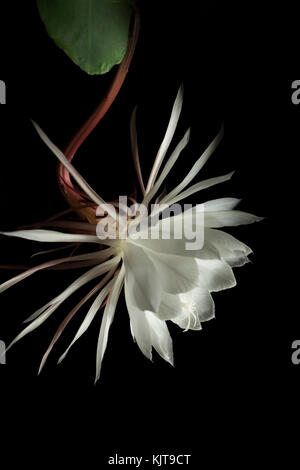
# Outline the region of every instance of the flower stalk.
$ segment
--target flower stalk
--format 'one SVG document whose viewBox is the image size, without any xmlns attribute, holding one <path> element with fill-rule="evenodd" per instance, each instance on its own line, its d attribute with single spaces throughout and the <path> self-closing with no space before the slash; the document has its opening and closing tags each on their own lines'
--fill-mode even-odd
<svg viewBox="0 0 300 470">
<path fill-rule="evenodd" d="M 71 162 L 79 148 L 105 115 L 115 100 L 126 78 L 135 50 L 138 38 L 140 26 L 140 16 L 137 8 L 133 14 L 131 31 L 128 43 L 127 51 L 121 63 L 118 67 L 109 89 L 93 113 L 75 134 L 65 149 L 64 154 L 68 161 Z M 96 206 L 80 208 L 86 205 L 86 198 L 74 185 L 71 179 L 69 170 L 59 161 L 57 172 L 59 186 L 62 193 L 69 205 L 73 208 L 84 218 L 91 222 L 96 222 L 95 210 Z"/>
</svg>

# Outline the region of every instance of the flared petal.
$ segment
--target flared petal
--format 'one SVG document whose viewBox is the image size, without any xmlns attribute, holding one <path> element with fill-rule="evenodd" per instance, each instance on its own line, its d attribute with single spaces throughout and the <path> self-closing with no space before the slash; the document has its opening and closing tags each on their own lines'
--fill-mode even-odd
<svg viewBox="0 0 300 470">
<path fill-rule="evenodd" d="M 152 347 L 154 347 L 161 357 L 172 364 L 173 362 L 172 341 L 165 322 L 161 320 L 148 310 L 142 310 L 136 303 L 136 298 L 134 295 L 134 291 L 126 280 L 129 276 L 125 276 L 125 296 L 127 308 L 130 320 L 130 326 L 132 335 L 144 355 L 150 360 L 152 360 Z"/>
<path fill-rule="evenodd" d="M 204 227 L 216 228 L 226 226 L 234 226 L 248 224 L 263 220 L 263 217 L 261 217 L 241 211 L 235 210 L 231 210 L 231 208 L 236 206 L 241 200 L 234 198 L 223 198 L 204 203 L 187 210 L 182 214 L 177 215 L 173 217 L 174 227 L 177 223 L 181 223 L 183 215 L 187 223 L 195 230 L 200 222 L 200 229 L 204 224 Z M 198 214 L 204 215 L 199 218 Z"/>
<path fill-rule="evenodd" d="M 125 267 L 128 266 L 128 276 L 132 277 L 131 282 L 132 288 L 135 288 L 135 297 L 137 292 L 140 292 L 140 296 L 136 303 L 142 310 L 148 310 L 156 312 L 159 302 L 162 290 L 166 292 L 175 294 L 185 292 L 191 290 L 195 287 L 201 287 L 210 291 L 217 291 L 232 287 L 236 284 L 235 278 L 231 268 L 226 262 L 213 255 L 203 259 L 190 256 L 180 256 L 173 254 L 168 254 L 150 249 L 142 249 L 133 242 L 128 240 L 125 247 L 130 247 L 131 257 L 136 255 L 137 263 L 141 260 L 140 277 L 135 274 L 139 272 L 137 267 L 130 269 L 124 257 Z M 138 277 L 141 281 L 140 288 L 137 290 L 136 281 Z M 154 296 L 155 292 L 155 302 L 153 302 Z"/>
<path fill-rule="evenodd" d="M 204 214 L 202 213 L 189 210 L 174 216 L 170 216 L 172 211 L 168 211 L 168 214 L 165 213 L 163 219 L 154 221 L 148 228 L 148 223 L 141 222 L 134 230 L 129 229 L 130 237 L 131 242 L 146 249 L 150 249 L 156 252 L 181 256 L 211 258 L 218 257 L 218 252 L 212 247 L 205 244 L 204 231 Z"/>
<path fill-rule="evenodd" d="M 230 197 L 226 197 L 224 198 L 220 198 L 208 201 L 204 203 L 203 204 L 203 211 L 206 212 L 227 211 L 235 209 L 236 207 L 241 201 L 240 199 Z"/>
<path fill-rule="evenodd" d="M 130 323 L 130 327 L 132 335 L 138 346 L 144 355 L 150 360 L 152 360 L 152 345 L 150 332 L 148 323 L 146 317 L 145 312 L 137 307 L 134 303 L 132 296 L 131 297 L 132 292 L 126 286 L 126 280 L 125 283 L 125 294 L 127 309 L 129 315 Z"/>
<path fill-rule="evenodd" d="M 174 365 L 173 350 L 173 346 L 171 337 L 167 326 L 165 321 L 160 320 L 153 312 L 147 311 L 144 312 L 149 326 L 151 343 L 157 352 L 164 360 L 168 362 L 172 365 Z"/>
<path fill-rule="evenodd" d="M 155 272 L 163 291 L 174 294 L 186 292 L 196 287 L 199 287 L 211 291 L 218 291 L 236 286 L 236 281 L 232 270 L 228 264 L 222 260 L 215 258 L 205 259 L 190 257 L 184 257 L 153 252 L 149 250 L 148 255 L 155 265 L 156 270 Z"/>
<path fill-rule="evenodd" d="M 124 247 L 124 253 L 123 257 L 126 275 L 125 276 L 127 289 L 129 289 L 132 293 L 134 304 L 138 306 L 141 310 L 156 310 L 159 306 L 161 290 L 162 289 L 160 281 L 156 274 L 156 268 L 154 263 L 150 258 L 145 250 L 129 242 L 127 242 Z"/>
<path fill-rule="evenodd" d="M 208 260 L 196 258 L 196 262 L 199 270 L 199 275 L 198 286 L 211 292 L 217 292 L 226 289 L 234 287 L 236 284 L 236 280 L 232 269 L 225 261 L 217 259 L 213 260 Z"/>
<path fill-rule="evenodd" d="M 145 250 L 149 250 L 153 251 L 158 254 L 159 253 L 178 256 L 179 257 L 187 257 L 207 259 L 212 259 L 219 258 L 219 253 L 217 249 L 212 244 L 206 243 L 204 245 L 201 249 L 193 250 L 186 250 L 186 243 L 190 241 L 186 239 L 178 240 L 174 239 L 168 240 L 160 240 L 150 239 L 146 240 L 140 239 L 136 239 L 134 243 Z"/>
<path fill-rule="evenodd" d="M 204 215 L 205 227 L 216 228 L 220 227 L 233 226 L 244 225 L 249 224 L 263 220 L 263 218 L 245 212 L 234 210 L 228 210 L 226 211 L 205 212 Z"/>
<path fill-rule="evenodd" d="M 191 215 L 185 216 L 185 212 L 175 217 L 166 217 L 155 225 L 148 229 L 146 228 L 135 234 L 130 234 L 130 239 L 131 243 L 146 250 L 151 250 L 158 253 L 170 254 L 179 256 L 196 257 L 200 257 L 206 259 L 212 259 L 218 257 L 218 251 L 213 246 L 206 243 L 204 227 L 204 217 L 195 218 L 195 225 Z M 188 244 L 192 241 L 196 241 L 196 237 L 198 242 L 192 250 Z"/>
<path fill-rule="evenodd" d="M 248 255 L 252 254 L 252 250 L 248 246 L 241 242 L 231 235 L 223 231 L 207 228 L 205 230 L 205 239 L 217 249 L 221 258 L 229 264 L 230 266 L 235 267 L 242 266 L 248 262 L 249 262 Z"/>
<path fill-rule="evenodd" d="M 155 270 L 153 274 L 157 279 L 162 289 L 166 292 L 173 293 L 184 292 L 200 285 L 201 277 L 196 258 L 188 257 L 184 257 L 159 253 L 149 250 L 148 255 L 155 265 Z"/>
</svg>

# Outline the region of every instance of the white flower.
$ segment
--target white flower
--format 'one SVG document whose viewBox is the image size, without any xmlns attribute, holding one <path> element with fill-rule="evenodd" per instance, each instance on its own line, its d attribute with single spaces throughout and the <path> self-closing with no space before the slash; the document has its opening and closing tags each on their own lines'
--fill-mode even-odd
<svg viewBox="0 0 300 470">
<path fill-rule="evenodd" d="M 53 346 L 70 320 L 81 306 L 91 297 L 96 296 L 71 344 L 60 358 L 59 362 L 65 357 L 71 347 L 89 327 L 100 308 L 104 308 L 97 349 L 96 381 L 99 377 L 104 353 L 106 348 L 110 326 L 113 320 L 117 304 L 123 285 L 132 335 L 145 356 L 152 359 L 152 347 L 167 361 L 173 364 L 172 342 L 166 321 L 171 320 L 185 330 L 191 329 L 200 330 L 202 323 L 214 317 L 214 303 L 210 293 L 233 287 L 236 283 L 232 268 L 247 263 L 251 249 L 219 228 L 251 223 L 260 220 L 257 216 L 234 210 L 239 201 L 231 197 L 210 201 L 175 216 L 164 216 L 164 209 L 201 190 L 230 179 L 233 173 L 202 181 L 190 186 L 191 181 L 195 178 L 222 138 L 222 130 L 178 185 L 159 201 L 159 206 L 148 215 L 147 221 L 162 211 L 164 219 L 157 221 L 154 229 L 155 237 L 145 238 L 134 236 L 130 230 L 125 238 L 100 240 L 96 235 L 96 225 L 82 222 L 55 221 L 47 224 L 53 228 L 64 229 L 64 232 L 44 229 L 19 230 L 14 232 L 0 232 L 5 235 L 43 242 L 80 243 L 92 243 L 109 247 L 84 254 L 53 260 L 32 268 L 0 285 L 0 293 L 40 269 L 51 268 L 92 267 L 61 293 L 35 312 L 26 321 L 30 323 L 14 340 L 10 346 L 43 323 L 76 290 L 94 279 L 98 279 L 96 286 L 92 289 L 62 322 L 42 359 L 41 370 Z M 135 113 L 131 128 L 131 135 L 137 173 L 144 197 L 143 203 L 146 208 L 157 194 L 169 172 L 189 140 L 189 130 L 185 135 L 160 171 L 165 156 L 176 129 L 182 106 L 182 89 L 180 89 L 174 104 L 169 124 L 145 189 L 140 169 L 134 121 Z M 41 138 L 71 174 L 88 197 L 98 206 L 103 207 L 104 201 L 86 182 L 62 153 L 49 139 L 38 125 L 34 124 Z M 187 237 L 178 238 L 174 235 L 185 218 L 195 229 L 202 230 L 204 235 L 203 246 L 196 250 L 187 250 Z M 114 209 L 106 204 L 107 222 L 115 224 L 120 238 L 121 228 Z M 142 217 L 136 216 L 129 219 L 125 228 L 133 228 Z M 165 223 L 170 227 L 169 240 L 164 237 Z M 201 227 L 196 216 L 203 212 Z"/>
</svg>

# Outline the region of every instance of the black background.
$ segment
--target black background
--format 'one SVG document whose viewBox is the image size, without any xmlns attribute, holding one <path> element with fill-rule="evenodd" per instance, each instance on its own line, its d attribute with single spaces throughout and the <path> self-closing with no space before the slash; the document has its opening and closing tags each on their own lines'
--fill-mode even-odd
<svg viewBox="0 0 300 470">
<path fill-rule="evenodd" d="M 256 462 L 261 451 L 267 461 L 282 452 L 281 435 L 289 430 L 297 408 L 296 398 L 300 368 L 291 363 L 291 343 L 300 337 L 297 304 L 293 298 L 297 285 L 298 239 L 296 198 L 298 186 L 296 168 L 299 150 L 298 137 L 300 109 L 291 103 L 291 84 L 298 72 L 291 15 L 273 10 L 267 13 L 246 7 L 233 11 L 226 10 L 213 2 L 201 7 L 195 2 L 142 2 L 142 26 L 137 50 L 127 79 L 117 99 L 105 118 L 82 146 L 75 159 L 75 164 L 92 186 L 107 200 L 132 192 L 135 179 L 130 153 L 129 120 L 133 107 L 138 103 L 138 133 L 143 172 L 147 174 L 164 133 L 173 101 L 180 83 L 184 83 L 185 97 L 182 118 L 176 135 L 178 139 L 190 124 L 192 128 L 191 143 L 172 175 L 171 186 L 189 169 L 195 159 L 217 133 L 221 123 L 225 122 L 225 139 L 203 171 L 201 177 L 215 176 L 237 169 L 232 181 L 205 192 L 204 199 L 226 196 L 242 197 L 241 209 L 267 217 L 263 222 L 230 231 L 254 249 L 253 262 L 236 271 L 238 287 L 215 295 L 216 319 L 206 324 L 201 332 L 182 333 L 175 325 L 170 325 L 175 355 L 175 369 L 155 355 L 153 364 L 144 357 L 132 341 L 124 299 L 120 300 L 111 332 L 100 381 L 94 386 L 95 352 L 100 316 L 59 367 L 56 362 L 75 332 L 86 311 L 82 308 L 57 345 L 40 377 L 36 375 L 40 359 L 64 314 L 75 304 L 76 294 L 40 328 L 16 345 L 7 355 L 7 364 L 0 366 L 1 411 L 6 418 L 3 433 L 15 447 L 9 458 L 13 462 L 21 456 L 22 463 L 43 465 L 43 460 L 58 466 L 62 455 L 70 462 L 82 460 L 84 468 L 106 468 L 108 457 L 113 454 L 150 456 L 154 453 L 192 454 L 193 465 L 200 465 L 207 456 L 213 463 L 218 458 L 230 463 Z M 113 75 L 92 77 L 79 70 L 49 39 L 39 18 L 34 1 L 19 2 L 15 9 L 2 5 L 0 78 L 7 84 L 7 105 L 0 108 L 1 142 L 0 229 L 4 231 L 45 219 L 67 207 L 56 185 L 56 161 L 34 132 L 29 119 L 35 119 L 61 149 L 99 102 Z M 70 283 L 77 274 L 46 272 L 34 276 L 1 295 L 0 338 L 7 343 L 20 331 L 22 320 Z M 40 248 L 34 243 L 2 238 L 1 243 L 1 263 L 29 264 L 32 253 Z M 8 279 L 14 272 L 0 271 L 0 281 Z"/>
</svg>

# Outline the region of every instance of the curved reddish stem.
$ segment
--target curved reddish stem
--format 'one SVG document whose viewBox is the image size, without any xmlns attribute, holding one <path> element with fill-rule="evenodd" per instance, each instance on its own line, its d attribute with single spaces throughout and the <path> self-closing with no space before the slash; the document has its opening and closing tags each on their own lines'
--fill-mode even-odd
<svg viewBox="0 0 300 470">
<path fill-rule="evenodd" d="M 65 155 L 70 162 L 72 160 L 76 152 L 85 140 L 104 116 L 114 101 L 126 77 L 136 46 L 140 24 L 140 19 L 137 10 L 133 17 L 132 28 L 126 54 L 120 65 L 118 67 L 112 83 L 108 91 L 98 106 L 89 118 L 78 131 L 71 140 L 65 150 Z M 61 190 L 68 203 L 73 207 L 81 206 L 82 203 L 86 204 L 86 201 L 81 193 L 74 186 L 71 180 L 69 172 L 60 162 L 58 168 L 58 183 Z M 85 217 L 93 219 L 95 215 L 93 207 L 85 209 Z"/>
</svg>

